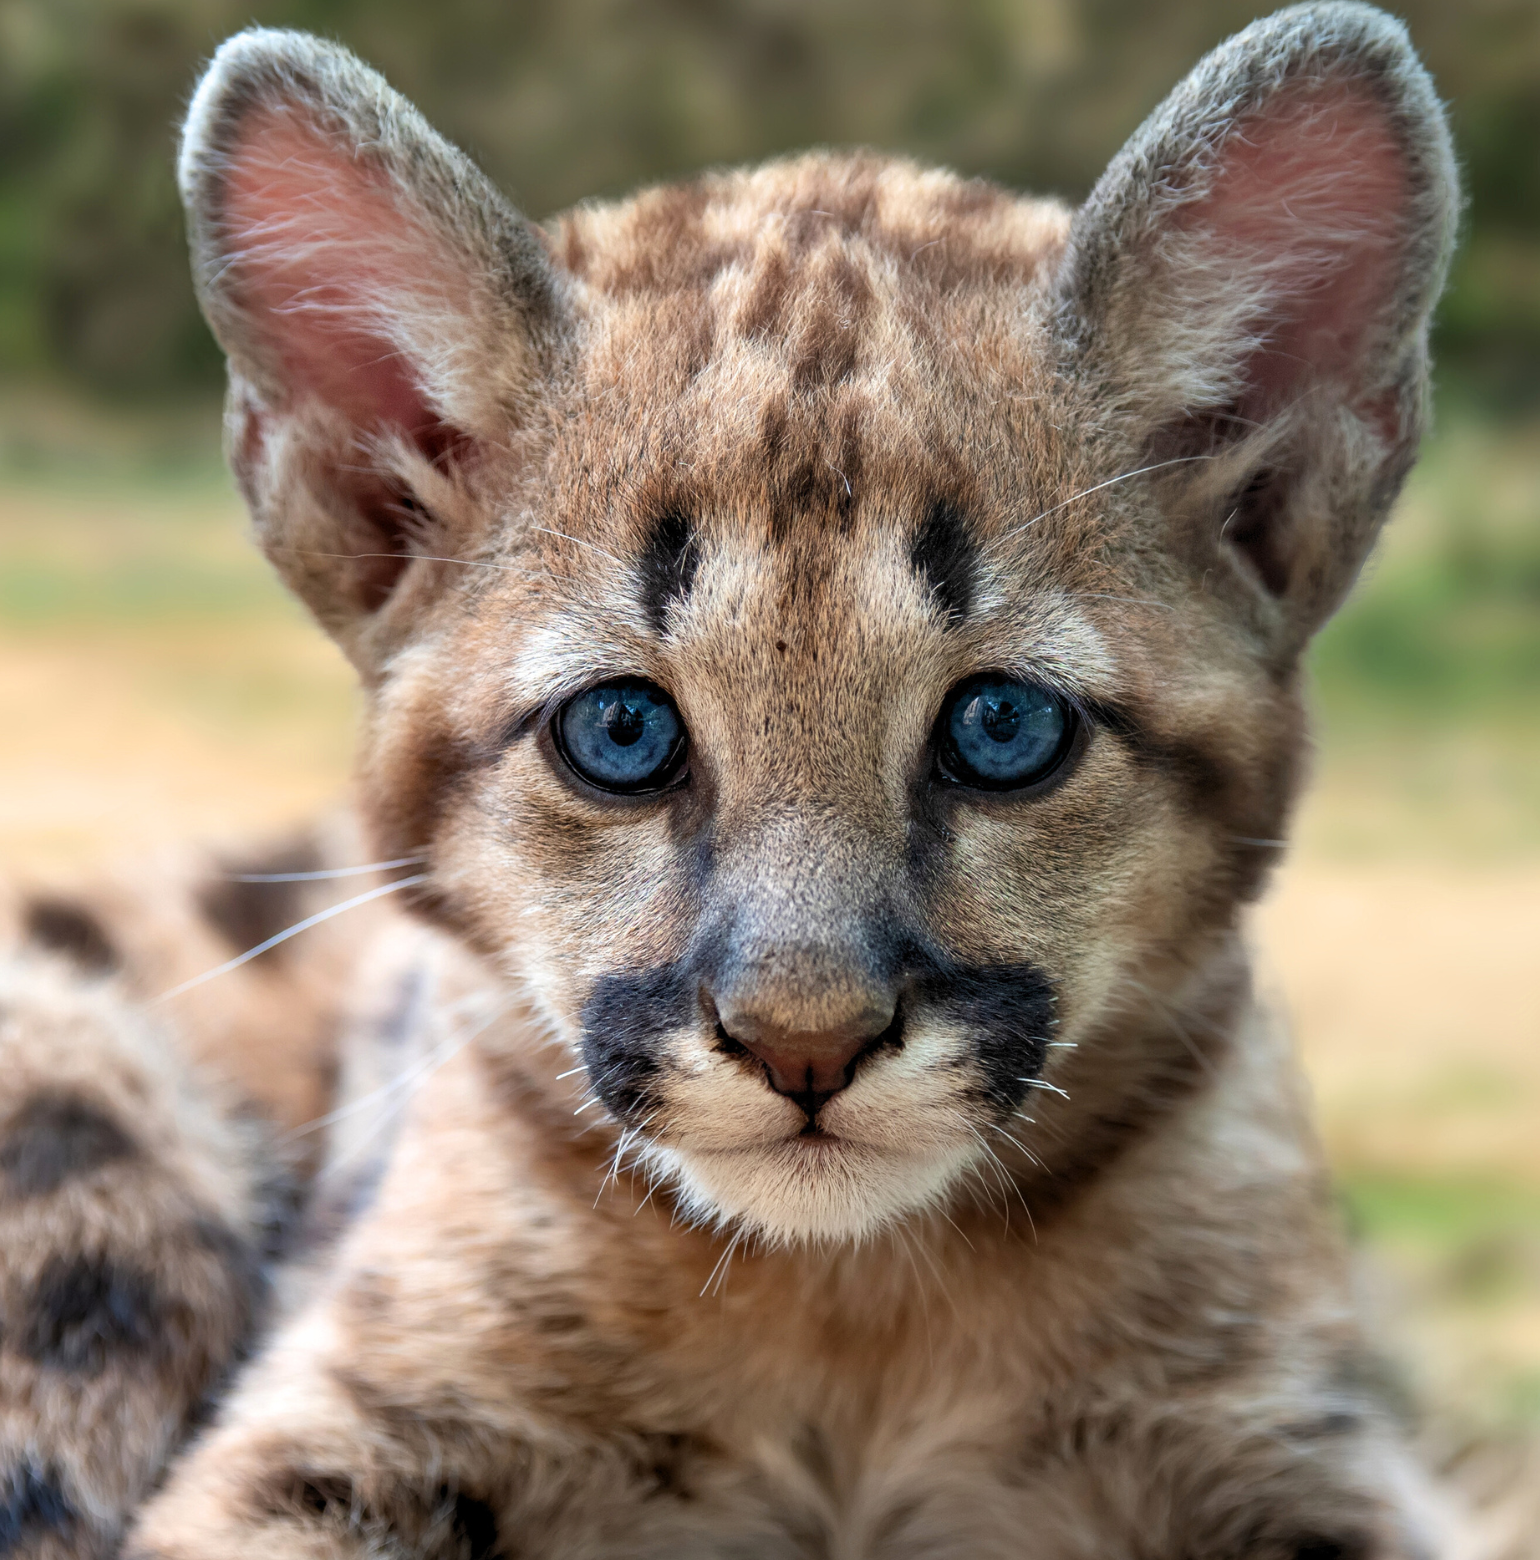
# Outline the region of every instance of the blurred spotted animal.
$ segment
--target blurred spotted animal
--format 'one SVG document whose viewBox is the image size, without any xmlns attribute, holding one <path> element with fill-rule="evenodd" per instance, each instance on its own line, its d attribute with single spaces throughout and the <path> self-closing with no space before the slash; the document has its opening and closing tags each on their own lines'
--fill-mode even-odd
<svg viewBox="0 0 1540 1560">
<path fill-rule="evenodd" d="M 1400 24 L 1365 5 L 1319 3 L 1260 20 L 1206 58 L 1136 134 L 1078 210 L 873 153 L 814 153 L 527 222 L 380 77 L 332 43 L 256 29 L 222 45 L 190 104 L 179 161 L 199 298 L 230 363 L 226 447 L 266 556 L 353 661 L 365 692 L 356 827 L 261 869 L 208 858 L 140 887 L 20 901 L 0 1001 L 0 1552 L 31 1557 L 728 1560 L 1408 1560 L 1451 1552 L 1442 1509 L 1381 1402 L 1288 1040 L 1251 990 L 1242 919 L 1276 862 L 1305 759 L 1300 656 L 1362 566 L 1419 445 L 1428 393 L 1427 327 L 1448 263 L 1459 200 L 1444 114 Z"/>
</svg>

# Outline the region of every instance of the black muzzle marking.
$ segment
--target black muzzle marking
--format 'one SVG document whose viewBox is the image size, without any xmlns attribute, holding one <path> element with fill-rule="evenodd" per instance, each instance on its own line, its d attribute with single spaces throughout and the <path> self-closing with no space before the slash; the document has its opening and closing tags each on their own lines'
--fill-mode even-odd
<svg viewBox="0 0 1540 1560">
<path fill-rule="evenodd" d="M 903 1031 L 927 1021 L 955 1024 L 967 1033 L 980 1075 L 979 1099 L 1003 1118 L 1016 1110 L 1043 1069 L 1054 1020 L 1056 992 L 1047 974 L 1031 964 L 970 965 L 929 958 L 909 958 L 896 980 Z M 700 992 L 710 986 L 709 973 L 693 958 L 634 972 L 614 972 L 598 978 L 582 1011 L 582 1054 L 596 1093 L 616 1118 L 634 1120 L 656 1106 L 666 1037 L 705 1024 Z"/>
</svg>

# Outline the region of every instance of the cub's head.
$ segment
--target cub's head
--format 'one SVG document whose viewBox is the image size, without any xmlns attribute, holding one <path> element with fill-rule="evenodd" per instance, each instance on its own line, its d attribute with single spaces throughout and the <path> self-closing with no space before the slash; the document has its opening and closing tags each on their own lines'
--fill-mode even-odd
<svg viewBox="0 0 1540 1560">
<path fill-rule="evenodd" d="M 356 663 L 370 697 L 360 780 L 381 852 L 427 856 L 426 908 L 500 963 L 565 1043 L 542 1088 L 576 1065 L 606 1113 L 688 1212 L 789 1240 L 854 1238 L 930 1204 L 1047 1174 L 1061 1190 L 1222 1064 L 1226 1018 L 1242 996 L 1229 954 L 1235 917 L 1275 857 L 1299 768 L 1301 649 L 1348 588 L 1415 453 L 1426 395 L 1426 323 L 1443 275 L 1457 202 L 1439 104 L 1399 25 L 1363 6 L 1323 4 L 1258 23 L 1205 60 L 1131 141 L 1078 212 L 878 157 L 818 155 L 664 189 L 533 227 L 378 77 L 340 49 L 294 33 L 249 31 L 223 46 L 191 105 L 180 166 L 203 305 L 230 358 L 229 450 L 266 552 Z"/>
</svg>

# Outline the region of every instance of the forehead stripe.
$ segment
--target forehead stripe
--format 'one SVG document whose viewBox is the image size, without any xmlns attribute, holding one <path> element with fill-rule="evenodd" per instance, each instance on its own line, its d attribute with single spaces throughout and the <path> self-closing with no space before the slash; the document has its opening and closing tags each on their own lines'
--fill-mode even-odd
<svg viewBox="0 0 1540 1560">
<path fill-rule="evenodd" d="M 651 625 L 660 636 L 664 631 L 667 610 L 671 602 L 685 600 L 692 589 L 700 560 L 698 544 L 690 519 L 678 510 L 668 510 L 654 521 L 648 538 L 637 560 L 641 603 Z"/>
<path fill-rule="evenodd" d="M 976 585 L 977 550 L 961 511 L 956 504 L 947 499 L 936 499 L 916 532 L 910 548 L 910 565 L 929 588 L 949 627 L 955 627 L 964 621 L 972 607 Z"/>
</svg>

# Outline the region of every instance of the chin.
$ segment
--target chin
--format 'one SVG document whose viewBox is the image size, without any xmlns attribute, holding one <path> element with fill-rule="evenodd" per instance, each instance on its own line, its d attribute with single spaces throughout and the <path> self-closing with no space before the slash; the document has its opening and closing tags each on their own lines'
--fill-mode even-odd
<svg viewBox="0 0 1540 1560">
<path fill-rule="evenodd" d="M 859 1243 L 937 1204 L 971 1163 L 973 1155 L 963 1144 L 917 1156 L 834 1137 L 796 1136 L 769 1145 L 759 1144 L 739 1149 L 693 1149 L 654 1144 L 646 1152 L 646 1168 L 652 1176 L 673 1185 L 681 1213 L 699 1226 L 720 1229 L 734 1228 L 771 1246 L 823 1246 Z"/>
</svg>

